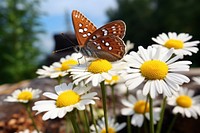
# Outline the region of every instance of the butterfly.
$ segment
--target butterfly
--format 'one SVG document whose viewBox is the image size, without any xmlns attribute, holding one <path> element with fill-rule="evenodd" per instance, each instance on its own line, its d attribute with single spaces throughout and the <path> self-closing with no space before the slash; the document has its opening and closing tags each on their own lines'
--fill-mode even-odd
<svg viewBox="0 0 200 133">
<path fill-rule="evenodd" d="M 96 58 L 105 59 L 112 62 L 119 60 L 124 57 L 125 51 L 125 45 L 123 40 L 122 40 L 125 35 L 126 27 L 125 23 L 121 20 L 111 21 L 113 22 L 108 23 L 101 27 L 97 29 L 95 25 L 80 12 L 76 10 L 72 10 L 72 19 L 75 32 L 77 40 L 79 44 L 79 47 L 80 51 L 84 56 Z"/>
</svg>

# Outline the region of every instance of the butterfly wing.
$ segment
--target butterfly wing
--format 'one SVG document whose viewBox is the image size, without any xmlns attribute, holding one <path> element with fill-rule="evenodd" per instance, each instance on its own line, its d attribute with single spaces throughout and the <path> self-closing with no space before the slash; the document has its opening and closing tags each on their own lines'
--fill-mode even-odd
<svg viewBox="0 0 200 133">
<path fill-rule="evenodd" d="M 83 54 L 84 55 L 92 57 L 97 58 L 105 59 L 112 62 L 115 61 L 119 60 L 124 56 L 125 52 L 125 45 L 122 39 L 117 36 L 112 35 L 110 36 L 104 36 L 97 38 L 94 40 L 90 41 L 86 43 L 85 47 L 81 48 L 81 50 Z"/>
<path fill-rule="evenodd" d="M 122 58 L 125 53 L 125 45 L 122 39 L 123 39 L 126 30 L 126 26 L 124 22 L 120 20 L 117 20 L 109 23 L 97 29 L 92 22 L 87 19 L 83 14 L 76 10 L 73 10 L 72 14 L 72 18 L 76 36 L 79 44 L 80 50 L 80 52 L 84 55 L 91 57 L 99 58 L 108 60 L 109 61 L 116 61 Z"/>
<path fill-rule="evenodd" d="M 125 35 L 126 30 L 126 26 L 124 22 L 121 20 L 115 20 L 117 21 L 113 21 L 101 27 L 94 32 L 93 32 L 91 36 L 89 37 L 88 38 L 86 42 L 94 40 L 97 38 L 104 36 L 116 36 L 122 39 L 123 39 L 123 38 Z"/>
<path fill-rule="evenodd" d="M 97 29 L 92 22 L 85 17 L 82 13 L 76 10 L 73 10 L 72 13 L 72 19 L 75 32 L 76 36 L 77 39 L 80 47 L 84 46 L 85 43 L 89 36 Z"/>
</svg>

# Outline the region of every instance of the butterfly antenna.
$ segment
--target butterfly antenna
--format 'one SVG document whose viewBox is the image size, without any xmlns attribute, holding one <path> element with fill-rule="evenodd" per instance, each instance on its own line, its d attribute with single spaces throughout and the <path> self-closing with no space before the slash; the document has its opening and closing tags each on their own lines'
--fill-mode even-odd
<svg viewBox="0 0 200 133">
<path fill-rule="evenodd" d="M 71 48 L 74 48 L 74 46 L 72 46 L 62 49 L 53 51 L 52 54 L 53 54 L 63 51 L 67 50 Z"/>
</svg>

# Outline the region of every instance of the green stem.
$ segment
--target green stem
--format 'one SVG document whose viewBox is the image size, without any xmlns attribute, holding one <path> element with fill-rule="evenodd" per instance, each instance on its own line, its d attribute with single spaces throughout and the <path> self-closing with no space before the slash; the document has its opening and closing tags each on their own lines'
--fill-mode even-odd
<svg viewBox="0 0 200 133">
<path fill-rule="evenodd" d="M 61 84 L 62 78 L 60 75 L 57 79 L 59 86 Z"/>
<path fill-rule="evenodd" d="M 127 116 L 127 133 L 131 133 L 131 117 L 129 116 Z"/>
<path fill-rule="evenodd" d="M 148 132 L 147 120 L 145 114 L 147 108 L 148 104 L 148 97 L 146 97 L 146 102 L 144 111 L 145 111 L 143 114 L 144 118 L 144 127 L 145 133 L 149 133 Z"/>
<path fill-rule="evenodd" d="M 86 110 L 84 110 L 84 112 L 85 122 L 84 122 L 87 132 L 88 133 L 90 133 L 89 124 L 88 118 L 87 115 L 88 117 Z"/>
<path fill-rule="evenodd" d="M 166 101 L 167 97 L 165 96 L 162 103 L 161 107 L 160 120 L 159 120 L 157 128 L 156 133 L 160 133 L 161 131 L 163 120 L 165 111 Z"/>
<path fill-rule="evenodd" d="M 27 104 L 25 104 L 26 109 L 29 116 L 35 129 L 37 132 L 38 133 L 39 133 L 39 131 L 33 117 L 31 112 L 30 105 L 28 102 Z"/>
<path fill-rule="evenodd" d="M 131 117 L 129 116 L 127 116 L 127 133 L 131 133 L 131 129 L 132 131 L 131 126 Z M 128 100 L 129 93 L 128 86 L 127 89 L 126 97 Z"/>
<path fill-rule="evenodd" d="M 150 133 L 154 133 L 154 126 L 153 113 L 153 100 L 150 95 L 151 94 L 148 95 L 149 99 L 150 111 Z"/>
<path fill-rule="evenodd" d="M 77 125 L 76 118 L 76 111 L 74 111 L 69 114 L 70 115 L 70 119 L 73 127 L 74 129 L 74 133 L 80 133 L 79 130 L 78 123 Z"/>
<path fill-rule="evenodd" d="M 111 85 L 112 92 L 112 96 L 113 108 L 113 112 L 114 118 L 116 121 L 116 104 L 114 90 L 114 85 Z"/>
<path fill-rule="evenodd" d="M 104 81 L 103 81 L 100 83 L 101 87 L 102 95 L 103 105 L 104 117 L 105 121 L 105 125 L 106 133 L 108 133 L 108 123 L 107 114 L 106 101 L 106 93 Z"/>
<path fill-rule="evenodd" d="M 69 128 L 67 128 L 68 127 L 72 125 L 69 125 L 67 114 L 65 117 L 66 123 L 66 133 L 69 133 Z"/>
<path fill-rule="evenodd" d="M 172 127 L 173 127 L 175 122 L 178 117 L 178 114 L 176 114 L 173 118 L 173 119 L 167 131 L 167 133 L 171 133 Z"/>
<path fill-rule="evenodd" d="M 91 103 L 89 106 L 90 108 L 91 118 L 93 122 L 95 129 L 96 133 L 98 133 L 97 126 L 96 125 L 96 121 L 94 117 L 93 109 Z"/>
</svg>

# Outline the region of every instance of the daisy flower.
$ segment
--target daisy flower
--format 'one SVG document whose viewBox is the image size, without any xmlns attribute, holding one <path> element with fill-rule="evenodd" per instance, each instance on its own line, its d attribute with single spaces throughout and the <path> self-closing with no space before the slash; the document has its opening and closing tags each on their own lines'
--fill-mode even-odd
<svg viewBox="0 0 200 133">
<path fill-rule="evenodd" d="M 108 117 L 108 133 L 116 133 L 122 129 L 126 126 L 126 123 L 125 122 L 120 124 L 114 121 L 116 120 L 112 119 L 114 118 Z M 106 133 L 105 126 L 105 121 L 103 117 L 102 119 L 98 120 L 97 123 L 97 129 L 98 133 Z M 92 125 L 91 127 L 90 125 L 91 133 L 96 133 L 94 125 Z"/>
<path fill-rule="evenodd" d="M 193 37 L 188 34 L 184 33 L 182 33 L 178 34 L 174 32 L 169 32 L 168 34 L 162 33 L 163 34 L 159 34 L 159 36 L 155 38 L 152 38 L 153 41 L 159 44 L 155 44 L 157 45 L 162 45 L 164 48 L 169 49 L 173 48 L 175 49 L 174 52 L 176 55 L 180 55 L 183 58 L 184 55 L 188 55 L 190 56 L 193 54 L 191 53 L 196 53 L 198 52 L 198 48 L 196 47 L 200 42 L 200 41 L 193 41 L 189 42 L 189 40 Z"/>
<path fill-rule="evenodd" d="M 181 57 L 179 56 L 172 56 L 173 52 L 173 49 L 168 50 L 167 52 L 163 52 L 163 48 L 161 47 L 154 47 L 150 46 L 146 49 L 140 46 L 138 49 L 139 49 L 137 53 L 133 51 L 129 54 L 124 57 L 124 60 L 129 64 L 129 68 L 127 68 L 127 74 L 128 75 L 124 76 L 126 81 L 125 83 L 130 90 L 135 88 L 141 84 L 141 83 L 145 83 L 143 89 L 143 94 L 145 95 L 150 94 L 151 98 L 155 98 L 157 94 L 163 94 L 167 96 L 171 96 L 173 91 L 178 91 L 179 89 L 179 85 L 182 85 L 183 83 L 187 83 L 190 81 L 189 78 L 179 73 L 181 71 L 189 71 L 189 67 L 190 61 L 176 61 Z"/>
<path fill-rule="evenodd" d="M 130 95 L 128 96 L 128 100 L 126 99 L 122 99 L 122 104 L 127 107 L 122 109 L 121 110 L 121 114 L 127 116 L 133 115 L 131 119 L 131 124 L 135 126 L 141 127 L 143 124 L 145 117 L 149 120 L 150 120 L 150 108 L 149 103 L 146 102 L 147 98 L 147 97 L 143 95 L 141 90 L 138 90 L 136 93 L 136 97 L 132 95 Z M 153 116 L 154 125 L 160 118 L 160 113 L 161 109 L 158 107 L 153 107 Z"/>
<path fill-rule="evenodd" d="M 119 62 L 112 63 L 106 60 L 102 59 L 95 59 L 97 60 L 92 60 L 87 62 L 87 63 L 74 67 L 73 68 L 68 70 L 72 76 L 73 80 L 76 85 L 80 83 L 80 81 L 84 81 L 85 84 L 87 84 L 91 82 L 93 86 L 95 86 L 99 85 L 100 82 L 107 80 L 112 80 L 112 76 L 116 75 L 116 74 L 121 68 L 120 66 L 125 63 Z"/>
<path fill-rule="evenodd" d="M 41 92 L 42 91 L 38 89 L 26 88 L 21 90 L 15 90 L 11 95 L 13 96 L 9 96 L 5 99 L 4 100 L 4 101 L 11 102 L 16 102 L 27 103 L 32 100 L 35 99 L 39 98 Z"/>
<path fill-rule="evenodd" d="M 87 93 L 85 93 L 89 91 L 90 87 L 82 87 L 76 86 L 78 87 L 73 88 L 73 84 L 71 83 L 67 85 L 66 82 L 55 87 L 56 94 L 50 92 L 46 92 L 42 94 L 52 100 L 43 100 L 35 102 L 34 107 L 33 105 L 32 110 L 38 111 L 37 114 L 44 112 L 47 112 L 43 115 L 42 119 L 44 120 L 53 119 L 58 118 L 56 117 L 62 118 L 69 112 L 74 111 L 72 110 L 76 108 L 79 110 L 85 110 L 86 107 L 85 106 L 89 104 L 95 104 L 94 98 L 95 99 L 99 99 L 96 97 L 94 97 L 98 94 L 95 92 Z"/>
<path fill-rule="evenodd" d="M 180 113 L 183 117 L 187 116 L 185 117 L 190 118 L 192 117 L 196 119 L 197 119 L 199 115 L 200 117 L 200 96 L 198 95 L 199 96 L 194 96 L 194 91 L 192 90 L 187 89 L 189 88 L 181 88 L 179 92 L 175 93 L 176 94 L 169 98 L 167 98 L 167 103 L 172 106 L 174 107 L 173 110 L 173 114 L 177 114 Z"/>
<path fill-rule="evenodd" d="M 36 73 L 41 76 L 38 77 L 40 78 L 48 77 L 53 78 L 63 77 L 66 76 L 68 74 L 67 70 L 71 68 L 73 66 L 80 65 L 78 64 L 83 64 L 85 61 L 85 57 L 84 59 L 81 53 L 74 53 L 70 55 L 68 55 L 64 58 L 61 58 L 59 62 L 54 62 L 51 66 L 47 67 L 49 66 L 42 66 L 42 69 L 38 69 Z"/>
<path fill-rule="evenodd" d="M 124 85 L 124 79 L 121 75 L 117 74 L 113 74 L 112 78 L 109 80 L 105 80 L 105 84 L 110 85 L 114 85 L 123 83 Z"/>
</svg>

